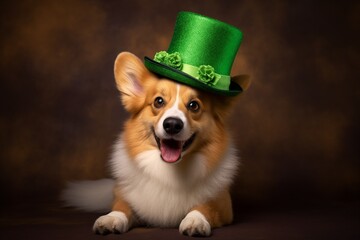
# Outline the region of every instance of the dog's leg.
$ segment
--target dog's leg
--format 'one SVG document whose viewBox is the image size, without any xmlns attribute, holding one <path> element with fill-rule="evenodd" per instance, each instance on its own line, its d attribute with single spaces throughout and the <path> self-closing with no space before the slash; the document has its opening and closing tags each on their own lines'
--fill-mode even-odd
<svg viewBox="0 0 360 240">
<path fill-rule="evenodd" d="M 182 221 L 179 228 L 180 233 L 191 236 L 210 236 L 212 228 L 219 227 L 231 223 L 233 218 L 232 207 L 230 195 L 228 191 L 224 191 L 216 198 L 210 201 L 195 207 L 191 209 L 191 210 Z"/>
<path fill-rule="evenodd" d="M 93 231 L 98 234 L 119 233 L 123 233 L 128 231 L 131 226 L 133 222 L 133 214 L 131 209 L 128 203 L 123 199 L 119 193 L 115 192 L 115 197 L 113 205 L 112 210 L 109 214 L 99 217 L 95 222 L 93 226 Z"/>
</svg>

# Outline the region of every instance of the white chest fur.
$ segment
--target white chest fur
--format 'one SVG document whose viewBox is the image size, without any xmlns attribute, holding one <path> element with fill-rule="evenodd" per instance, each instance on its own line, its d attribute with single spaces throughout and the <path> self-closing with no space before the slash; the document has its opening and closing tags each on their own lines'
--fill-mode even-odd
<svg viewBox="0 0 360 240">
<path fill-rule="evenodd" d="M 193 207 L 206 201 L 217 194 L 231 183 L 236 171 L 238 164 L 238 160 L 236 156 L 235 151 L 232 147 L 228 148 L 223 160 L 213 172 L 207 173 L 204 155 L 194 155 L 193 159 L 188 159 L 190 163 L 186 169 L 179 170 L 178 164 L 171 164 L 163 162 L 161 158 L 158 150 L 145 151 L 137 156 L 135 160 L 130 159 L 121 137 L 114 147 L 114 152 L 110 161 L 113 173 L 122 195 L 129 203 L 139 218 L 151 225 L 163 227 L 170 227 L 177 226 L 189 211 Z"/>
</svg>

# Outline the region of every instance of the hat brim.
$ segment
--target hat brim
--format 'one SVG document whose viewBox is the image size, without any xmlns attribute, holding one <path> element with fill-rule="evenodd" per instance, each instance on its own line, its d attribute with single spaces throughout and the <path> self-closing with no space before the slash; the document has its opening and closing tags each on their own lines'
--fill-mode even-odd
<svg viewBox="0 0 360 240">
<path fill-rule="evenodd" d="M 164 64 L 160 63 L 149 58 L 145 56 L 144 61 L 145 65 L 148 70 L 159 75 L 166 77 L 170 79 L 201 90 L 224 96 L 235 96 L 243 91 L 240 85 L 233 81 L 230 82 L 229 90 L 223 90 L 214 88 L 202 82 L 188 74 Z"/>
</svg>

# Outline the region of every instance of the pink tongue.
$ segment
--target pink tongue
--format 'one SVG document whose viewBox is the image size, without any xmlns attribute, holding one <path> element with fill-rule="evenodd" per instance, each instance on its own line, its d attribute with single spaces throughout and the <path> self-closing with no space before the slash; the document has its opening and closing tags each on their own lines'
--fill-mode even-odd
<svg viewBox="0 0 360 240">
<path fill-rule="evenodd" d="M 169 163 L 173 163 L 180 159 L 182 151 L 182 147 L 181 142 L 173 140 L 162 140 L 160 145 L 161 145 L 160 149 L 161 153 L 161 156 L 164 161 Z"/>
</svg>

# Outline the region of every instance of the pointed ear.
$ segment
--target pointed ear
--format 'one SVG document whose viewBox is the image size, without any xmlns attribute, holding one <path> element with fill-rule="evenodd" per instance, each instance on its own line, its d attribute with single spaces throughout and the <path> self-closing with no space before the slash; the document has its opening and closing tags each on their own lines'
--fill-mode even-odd
<svg viewBox="0 0 360 240">
<path fill-rule="evenodd" d="M 146 69 L 144 65 L 140 59 L 134 55 L 128 52 L 121 52 L 117 57 L 115 61 L 114 71 L 116 82 L 117 87 L 121 94 L 122 103 L 128 112 L 134 112 L 132 113 L 139 111 L 144 103 L 145 99 L 144 81 L 149 75 L 150 77 L 150 72 Z"/>
<path fill-rule="evenodd" d="M 237 96 L 232 97 L 224 96 L 219 96 L 215 98 L 210 98 L 213 99 L 214 113 L 217 118 L 223 121 L 229 116 L 234 108 L 234 106 L 236 102 L 242 94 L 241 93 Z M 239 76 L 232 77 L 231 80 L 239 84 L 243 90 L 244 93 L 249 87 L 251 83 L 250 76 L 248 75 L 237 75 Z"/>
<path fill-rule="evenodd" d="M 244 91 L 245 91 L 249 88 L 251 84 L 251 80 L 249 75 L 238 75 L 231 78 L 231 80 L 232 80 L 239 84 L 243 90 Z"/>
</svg>

